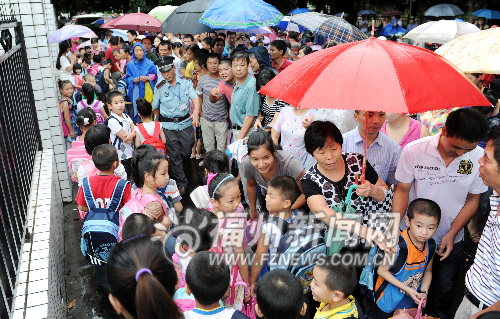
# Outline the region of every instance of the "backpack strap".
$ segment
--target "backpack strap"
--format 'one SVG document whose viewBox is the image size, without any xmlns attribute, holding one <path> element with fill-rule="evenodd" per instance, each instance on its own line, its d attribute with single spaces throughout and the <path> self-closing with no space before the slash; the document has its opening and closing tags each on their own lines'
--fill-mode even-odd
<svg viewBox="0 0 500 319">
<path fill-rule="evenodd" d="M 89 182 L 89 178 L 87 177 L 83 179 L 82 184 L 83 191 L 86 203 L 87 203 L 87 207 L 89 208 L 89 211 L 96 209 L 95 200 L 93 196 Z"/>
<path fill-rule="evenodd" d="M 140 132 L 144 138 L 145 139 L 147 139 L 151 137 L 151 136 L 147 131 L 142 123 L 140 124 L 137 125 L 137 126 Z M 155 134 L 156 132 L 156 127 L 155 129 Z"/>
<path fill-rule="evenodd" d="M 398 273 L 403 269 L 406 264 L 408 255 L 408 244 L 405 239 L 401 234 L 398 242 L 399 248 L 398 254 L 396 259 L 393 264 L 390 268 L 390 272 L 394 275 Z"/>
<path fill-rule="evenodd" d="M 155 125 L 153 136 L 157 137 L 159 140 L 160 138 L 161 123 L 159 122 L 155 122 L 154 121 Z"/>
<path fill-rule="evenodd" d="M 122 199 L 124 191 L 128 183 L 129 182 L 122 179 L 120 179 L 117 183 L 114 190 L 112 198 L 109 204 L 108 209 L 114 212 L 116 212 Z"/>
<path fill-rule="evenodd" d="M 121 145 L 121 140 L 116 134 L 114 141 L 113 140 L 112 145 L 119 148 Z M 109 124 L 109 120 L 113 119 L 117 121 L 120 125 L 122 128 L 124 124 L 115 117 L 111 115 L 107 118 Z M 117 144 L 118 141 L 118 146 Z"/>
</svg>

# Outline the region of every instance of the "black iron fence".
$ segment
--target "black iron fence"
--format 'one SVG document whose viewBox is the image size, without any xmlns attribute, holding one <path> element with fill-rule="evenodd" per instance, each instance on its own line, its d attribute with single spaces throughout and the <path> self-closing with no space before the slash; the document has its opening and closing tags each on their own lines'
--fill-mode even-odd
<svg viewBox="0 0 500 319">
<path fill-rule="evenodd" d="M 29 205 L 29 198 L 36 155 L 36 151 L 41 150 L 41 143 L 28 63 L 21 23 L 12 18 L 1 14 L 0 19 L 0 299 L 0 319 L 11 318 L 16 281 L 19 272 L 21 251 L 22 245 L 25 239 Z"/>
</svg>

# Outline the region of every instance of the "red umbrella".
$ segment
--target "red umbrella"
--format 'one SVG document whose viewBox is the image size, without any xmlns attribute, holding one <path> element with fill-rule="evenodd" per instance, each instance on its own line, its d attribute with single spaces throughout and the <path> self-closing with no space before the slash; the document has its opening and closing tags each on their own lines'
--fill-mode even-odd
<svg viewBox="0 0 500 319">
<path fill-rule="evenodd" d="M 281 72 L 262 89 L 260 93 L 280 99 L 294 106 L 302 108 L 323 108 L 403 113 L 413 114 L 428 111 L 467 106 L 482 106 L 491 104 L 463 73 L 442 57 L 429 50 L 414 46 L 372 38 L 366 40 L 344 44 L 310 54 L 299 60 Z"/>
<path fill-rule="evenodd" d="M 161 31 L 160 27 L 162 22 L 156 18 L 150 15 L 143 13 L 130 13 L 132 14 L 127 14 L 121 17 L 107 22 L 101 26 L 101 28 L 118 29 L 126 30 L 145 31 L 154 31 L 159 32 Z"/>
<path fill-rule="evenodd" d="M 403 14 L 400 11 L 396 10 L 390 10 L 392 11 L 387 11 L 381 16 L 385 17 L 400 16 Z"/>
</svg>

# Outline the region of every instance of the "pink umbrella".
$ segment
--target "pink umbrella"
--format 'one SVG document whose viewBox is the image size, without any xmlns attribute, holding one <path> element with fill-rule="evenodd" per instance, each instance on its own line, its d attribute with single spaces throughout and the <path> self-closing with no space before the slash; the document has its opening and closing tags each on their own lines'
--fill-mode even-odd
<svg viewBox="0 0 500 319">
<path fill-rule="evenodd" d="M 161 31 L 160 27 L 162 22 L 156 18 L 150 15 L 143 13 L 132 13 L 123 16 L 119 18 L 109 21 L 102 25 L 101 28 L 116 29 L 128 30 L 143 31 L 154 31 L 159 32 Z"/>
<path fill-rule="evenodd" d="M 84 48 L 87 46 L 91 46 L 91 41 L 89 40 L 84 42 L 83 42 L 79 45 L 78 45 L 77 49 Z M 100 41 L 98 41 L 98 45 L 103 48 L 105 49 L 107 45 Z"/>
</svg>

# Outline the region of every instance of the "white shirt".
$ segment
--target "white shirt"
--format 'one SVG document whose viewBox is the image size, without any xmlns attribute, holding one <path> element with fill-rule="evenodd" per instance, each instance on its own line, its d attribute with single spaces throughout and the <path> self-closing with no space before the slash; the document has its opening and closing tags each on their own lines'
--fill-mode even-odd
<svg viewBox="0 0 500 319">
<path fill-rule="evenodd" d="M 407 183 L 412 183 L 408 203 L 417 198 L 423 198 L 435 201 L 441 207 L 441 222 L 433 237 L 439 245 L 443 237 L 449 231 L 453 222 L 463 207 L 468 194 L 481 194 L 487 190 L 480 177 L 478 160 L 484 155 L 484 150 L 479 147 L 453 160 L 447 168 L 437 148 L 441 137 L 441 132 L 435 135 L 423 138 L 412 142 L 403 149 L 395 175 L 398 182 Z M 463 240 L 464 232 L 462 228 L 457 234 L 454 242 L 457 243 Z M 400 229 L 405 230 L 407 226 L 403 219 L 400 225 Z"/>
<path fill-rule="evenodd" d="M 118 151 L 119 159 L 122 160 L 128 159 L 132 157 L 133 147 L 131 143 L 125 143 L 118 137 L 116 135 L 119 131 L 123 129 L 127 134 L 131 132 L 131 128 L 132 120 L 129 116 L 124 113 L 120 116 L 112 112 L 111 113 L 110 117 L 114 117 L 116 119 L 108 119 L 108 126 L 111 131 L 110 138 L 112 143 Z"/>
<path fill-rule="evenodd" d="M 368 20 L 360 20 L 358 24 L 358 26 L 359 26 L 366 23 L 368 26 L 369 21 L 368 23 Z M 360 28 L 360 31 L 366 33 L 368 31 L 368 27 L 364 27 L 366 28 Z"/>
<path fill-rule="evenodd" d="M 61 56 L 60 59 L 61 69 L 60 67 L 59 73 L 59 77 L 61 81 L 68 80 L 74 85 L 75 85 L 74 78 L 72 75 L 73 74 L 69 71 L 67 71 L 67 68 L 71 65 L 71 61 L 65 56 Z"/>
<path fill-rule="evenodd" d="M 153 136 L 154 131 L 155 127 L 155 123 L 159 123 L 160 125 L 160 133 L 161 131 L 161 122 L 150 122 L 148 123 L 142 123 L 145 129 L 149 135 Z M 137 134 L 137 136 L 139 136 L 141 143 L 142 144 L 145 140 L 144 136 L 141 133 L 138 127 L 138 125 L 136 125 L 135 124 L 134 129 Z M 160 139 L 159 135 L 158 138 Z"/>
<path fill-rule="evenodd" d="M 265 43 L 266 45 L 270 43 L 271 42 L 269 38 L 266 36 L 265 35 L 263 40 L 262 40 L 264 45 Z M 256 36 L 252 36 L 250 39 L 251 42 L 255 43 L 257 40 Z"/>
</svg>

